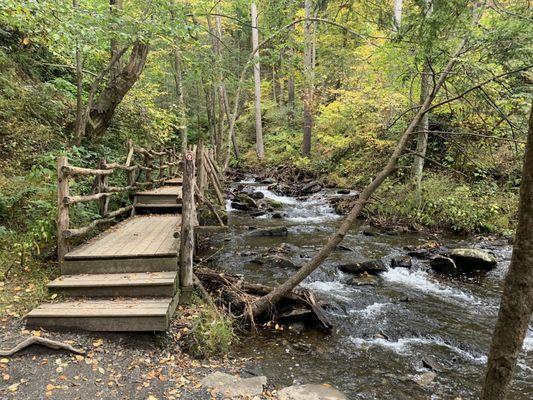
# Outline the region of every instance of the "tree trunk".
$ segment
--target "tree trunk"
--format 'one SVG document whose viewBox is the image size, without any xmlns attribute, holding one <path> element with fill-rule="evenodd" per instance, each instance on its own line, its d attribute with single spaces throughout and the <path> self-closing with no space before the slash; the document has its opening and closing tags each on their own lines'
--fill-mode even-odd
<svg viewBox="0 0 533 400">
<path fill-rule="evenodd" d="M 76 103 L 76 113 L 75 132 L 74 137 L 76 144 L 80 144 L 83 137 L 85 133 L 84 132 L 83 116 L 84 112 L 83 101 L 83 72 L 82 68 L 83 64 L 80 46 L 77 40 L 76 45 L 76 80 L 77 84 Z M 73 0 L 73 7 L 76 11 L 76 13 L 79 8 L 78 0 Z"/>
<path fill-rule="evenodd" d="M 529 122 L 528 142 L 526 147 L 521 184 L 518 224 L 510 267 L 505 279 L 503 292 L 497 321 L 488 358 L 487 371 L 481 397 L 482 400 L 502 400 L 506 398 L 511 380 L 514 374 L 517 359 L 525 338 L 533 309 L 533 180 L 533 105 L 532 107 Z"/>
<path fill-rule="evenodd" d="M 253 70 L 254 74 L 255 102 L 255 117 L 256 139 L 256 151 L 259 159 L 264 159 L 263 133 L 262 130 L 261 107 L 261 92 L 260 71 L 259 52 L 258 47 L 259 43 L 258 36 L 258 23 L 257 8 L 255 3 L 251 3 L 252 30 L 252 42 L 254 54 L 254 66 Z"/>
<path fill-rule="evenodd" d="M 180 126 L 179 128 L 181 136 L 181 148 L 182 152 L 186 151 L 188 142 L 187 134 L 187 115 L 184 98 L 184 92 L 182 78 L 181 60 L 179 51 L 177 43 L 175 43 L 175 48 L 173 49 L 174 67 L 174 72 L 175 88 L 178 99 L 178 106 L 179 120 Z"/>
<path fill-rule="evenodd" d="M 403 0 L 394 0 L 393 10 L 394 20 L 394 25 L 393 30 L 397 33 L 398 33 L 400 29 L 402 16 Z"/>
<path fill-rule="evenodd" d="M 292 276 L 267 295 L 262 297 L 254 302 L 251 307 L 251 312 L 253 316 L 257 316 L 267 311 L 271 305 L 275 304 L 287 293 L 293 289 L 316 269 L 331 253 L 335 248 L 343 239 L 361 212 L 372 195 L 379 187 L 387 177 L 393 173 L 397 167 L 397 163 L 399 159 L 406 147 L 408 142 L 423 116 L 426 112 L 440 89 L 453 68 L 458 57 L 461 53 L 467 41 L 463 39 L 439 77 L 434 89 L 426 99 L 399 140 L 387 164 L 368 186 L 362 191 L 354 206 L 337 231 L 328 241 L 324 246 L 309 262 L 305 264 Z"/>
<path fill-rule="evenodd" d="M 417 153 L 414 158 L 412 170 L 412 177 L 418 191 L 420 188 L 425 158 L 427 150 L 429 123 L 429 113 L 426 113 L 421 120 L 418 129 L 416 153 Z M 430 61 L 426 58 L 423 65 L 420 86 L 420 104 L 422 104 L 424 100 L 429 94 L 431 90 L 431 78 L 432 72 L 430 66 Z M 431 15 L 432 9 L 431 0 L 426 0 L 426 10 L 424 10 L 424 15 Z"/>
<path fill-rule="evenodd" d="M 289 50 L 289 57 L 288 55 L 289 63 L 289 75 L 287 84 L 288 86 L 287 90 L 288 94 L 287 102 L 289 110 L 288 113 L 289 122 L 293 122 L 292 121 L 294 117 L 295 93 L 295 78 L 293 62 L 294 62 L 294 51 L 291 46 Z M 290 27 L 290 36 L 294 31 L 294 27 Z"/>
<path fill-rule="evenodd" d="M 312 31 L 313 21 L 305 21 L 304 28 L 304 82 L 303 105 L 303 134 L 302 155 L 306 157 L 310 155 L 311 149 L 311 141 L 313 121 L 312 109 L 313 99 L 313 39 Z M 310 19 L 312 16 L 312 0 L 305 0 L 305 18 Z"/>
<path fill-rule="evenodd" d="M 92 137 L 101 137 L 109 127 L 116 108 L 120 103 L 128 92 L 138 80 L 144 68 L 149 50 L 149 45 L 141 42 L 136 42 L 133 47 L 128 61 L 118 73 L 115 79 L 109 81 L 100 94 L 96 102 L 91 108 L 87 134 Z"/>
</svg>

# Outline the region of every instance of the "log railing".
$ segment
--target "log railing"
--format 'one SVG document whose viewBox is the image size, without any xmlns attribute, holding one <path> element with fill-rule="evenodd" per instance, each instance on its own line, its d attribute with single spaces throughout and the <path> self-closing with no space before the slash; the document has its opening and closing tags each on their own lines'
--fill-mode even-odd
<svg viewBox="0 0 533 400">
<path fill-rule="evenodd" d="M 63 156 L 59 157 L 57 164 L 58 186 L 58 259 L 63 262 L 65 254 L 69 251 L 70 246 L 69 239 L 85 235 L 101 225 L 112 222 L 118 217 L 132 211 L 134 205 L 129 205 L 110 212 L 109 207 L 110 196 L 117 194 L 145 188 L 151 188 L 178 174 L 180 162 L 180 155 L 174 149 L 155 151 L 142 148 L 133 145 L 132 141 L 128 141 L 128 153 L 124 164 L 116 163 L 107 164 L 105 159 L 101 159 L 97 169 L 83 168 L 69 165 L 67 157 Z M 70 228 L 70 206 L 98 200 L 100 217 L 86 226 L 77 228 Z M 94 176 L 96 180 L 92 194 L 85 195 L 70 195 L 69 186 L 69 181 L 81 176 Z M 127 186 L 109 186 L 109 177 L 117 171 L 126 171 L 127 177 Z M 139 163 L 134 163 L 134 157 L 136 153 L 141 156 Z M 156 171 L 157 179 L 153 176 Z"/>
</svg>

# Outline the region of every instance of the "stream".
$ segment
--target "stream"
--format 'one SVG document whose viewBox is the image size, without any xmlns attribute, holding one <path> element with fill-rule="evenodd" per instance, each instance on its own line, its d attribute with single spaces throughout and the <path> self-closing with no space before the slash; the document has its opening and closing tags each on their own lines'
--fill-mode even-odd
<svg viewBox="0 0 533 400">
<path fill-rule="evenodd" d="M 243 337 L 233 350 L 233 355 L 258 359 L 255 373 L 266 375 L 270 382 L 279 385 L 311 383 L 327 383 L 339 389 L 351 399 L 438 399 L 477 398 L 483 379 L 489 345 L 498 310 L 503 278 L 510 262 L 512 247 L 502 241 L 492 242 L 462 237 L 440 236 L 436 239 L 447 247 L 475 247 L 490 251 L 498 258 L 498 266 L 477 283 L 442 277 L 428 270 L 427 264 L 414 258 L 412 268 L 390 268 L 381 275 L 377 286 L 353 286 L 346 283 L 350 276 L 337 270 L 336 264 L 381 258 L 388 266 L 392 257 L 406 254 L 404 246 L 422 244 L 437 237 L 427 234 L 406 234 L 366 236 L 354 229 L 341 243 L 353 251 L 335 251 L 323 265 L 301 284 L 329 305 L 328 313 L 335 327 L 330 335 L 313 330 L 298 333 L 287 329 L 283 331 L 261 330 L 259 334 Z M 240 182 L 264 193 L 265 197 L 282 203 L 284 218 L 274 219 L 269 215 L 254 218 L 244 212 L 233 210 L 228 202 L 229 231 L 214 240 L 224 242 L 223 248 L 213 256 L 213 264 L 219 269 L 244 275 L 248 281 L 274 285 L 292 275 L 293 269 L 254 264 L 252 260 L 272 247 L 285 243 L 297 246 L 297 251 L 285 256 L 298 265 L 309 259 L 336 229 L 343 217 L 335 214 L 328 202 L 328 197 L 337 195 L 334 189 L 326 189 L 304 200 L 277 195 L 252 180 Z M 533 331 L 530 327 L 520 358 L 509 399 L 520 400 L 533 399 Z M 259 237 L 250 235 L 250 227 L 288 227 L 288 237 Z M 436 373 L 434 380 L 426 381 L 429 363 Z"/>
</svg>

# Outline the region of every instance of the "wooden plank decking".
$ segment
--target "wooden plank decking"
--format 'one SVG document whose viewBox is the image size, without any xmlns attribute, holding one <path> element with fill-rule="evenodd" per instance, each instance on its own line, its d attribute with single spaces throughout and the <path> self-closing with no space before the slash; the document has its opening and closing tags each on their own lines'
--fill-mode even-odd
<svg viewBox="0 0 533 400">
<path fill-rule="evenodd" d="M 177 303 L 176 289 L 178 284 L 177 277 L 179 242 L 174 236 L 181 223 L 181 215 L 175 212 L 181 210 L 181 188 L 175 180 L 171 185 L 140 192 L 135 195 L 134 210 L 148 210 L 152 215 L 135 215 L 109 229 L 65 255 L 62 267 L 62 275 L 48 285 L 50 289 L 77 299 L 42 305 L 27 314 L 27 325 L 48 328 L 72 328 L 99 331 L 155 331 L 167 329 Z"/>
</svg>

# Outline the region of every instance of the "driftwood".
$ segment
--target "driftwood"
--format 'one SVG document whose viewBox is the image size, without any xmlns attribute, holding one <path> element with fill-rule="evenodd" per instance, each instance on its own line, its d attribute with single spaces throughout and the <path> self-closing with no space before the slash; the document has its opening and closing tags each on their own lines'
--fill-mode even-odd
<svg viewBox="0 0 533 400">
<path fill-rule="evenodd" d="M 204 290 L 208 292 L 220 302 L 227 306 L 230 312 L 238 316 L 242 316 L 251 321 L 248 317 L 250 306 L 257 298 L 264 296 L 271 292 L 273 288 L 265 285 L 247 282 L 239 275 L 223 273 L 207 268 L 196 268 L 195 273 Z M 275 320 L 281 323 L 288 323 L 298 320 L 327 331 L 331 330 L 333 326 L 323 308 L 321 304 L 317 301 L 312 293 L 305 289 L 295 289 L 284 296 L 282 300 L 269 310 L 269 312 L 255 319 L 255 321 L 266 320 Z"/>
<path fill-rule="evenodd" d="M 77 349 L 66 343 L 61 342 L 36 336 L 32 336 L 23 340 L 11 349 L 9 350 L 0 350 L 0 356 L 11 356 L 21 350 L 33 344 L 37 344 L 53 349 L 58 350 L 62 349 L 78 354 L 83 354 L 86 352 L 82 349 Z"/>
</svg>

